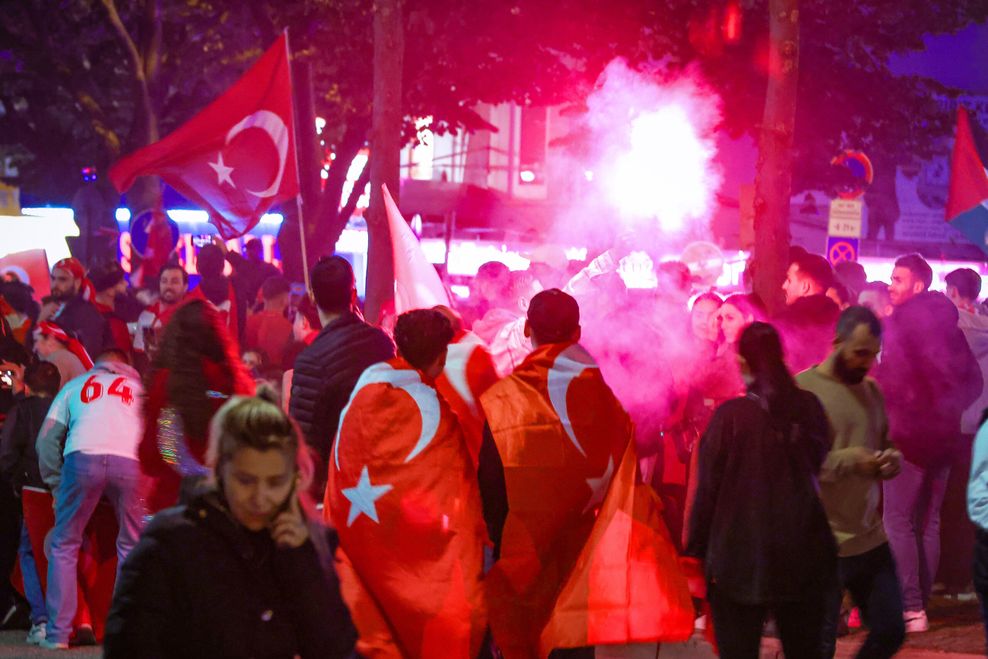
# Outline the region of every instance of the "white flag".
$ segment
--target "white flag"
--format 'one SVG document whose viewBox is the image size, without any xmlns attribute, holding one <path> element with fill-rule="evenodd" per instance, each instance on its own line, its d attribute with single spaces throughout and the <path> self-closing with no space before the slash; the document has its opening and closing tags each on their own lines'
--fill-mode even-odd
<svg viewBox="0 0 988 659">
<path fill-rule="evenodd" d="M 431 308 L 437 305 L 452 306 L 447 293 L 433 264 L 428 261 L 417 238 L 411 230 L 392 198 L 386 185 L 382 183 L 382 192 L 388 218 L 392 242 L 395 283 L 395 310 L 397 315 L 414 309 Z"/>
</svg>

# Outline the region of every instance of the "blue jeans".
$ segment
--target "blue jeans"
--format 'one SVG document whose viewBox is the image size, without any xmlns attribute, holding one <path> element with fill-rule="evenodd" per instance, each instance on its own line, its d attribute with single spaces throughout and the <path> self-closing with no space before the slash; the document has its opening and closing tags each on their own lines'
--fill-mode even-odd
<svg viewBox="0 0 988 659">
<path fill-rule="evenodd" d="M 903 459 L 901 474 L 883 483 L 884 503 L 884 524 L 894 558 L 902 592 L 903 607 L 907 611 L 924 610 L 930 595 L 939 563 L 940 551 L 940 513 L 946 491 L 950 469 L 949 465 L 935 468 L 922 468 Z"/>
<path fill-rule="evenodd" d="M 18 549 L 19 561 L 22 574 L 25 595 L 30 608 L 30 615 L 32 624 L 37 624 L 47 620 L 44 594 L 41 584 L 36 562 L 34 557 L 27 526 L 25 519 L 21 526 L 20 544 Z"/>
<path fill-rule="evenodd" d="M 47 603 L 49 623 L 46 637 L 55 642 L 68 642 L 77 605 L 77 562 L 84 531 L 101 497 L 105 496 L 114 508 L 119 527 L 117 542 L 118 570 L 138 539 L 143 521 L 143 513 L 140 497 L 140 468 L 137 460 L 108 455 L 89 455 L 73 451 L 65 456 L 61 481 L 55 493 L 55 524 L 50 536 Z"/>
<path fill-rule="evenodd" d="M 885 659 L 893 657 L 904 641 L 905 629 L 901 596 L 894 563 L 888 544 L 884 544 L 860 555 L 839 558 L 838 566 L 839 582 L 830 595 L 825 623 L 822 654 L 825 659 L 832 659 L 835 655 L 838 622 L 840 618 L 843 589 L 849 590 L 856 605 L 860 608 L 869 633 L 856 655 L 857 659 Z"/>
</svg>

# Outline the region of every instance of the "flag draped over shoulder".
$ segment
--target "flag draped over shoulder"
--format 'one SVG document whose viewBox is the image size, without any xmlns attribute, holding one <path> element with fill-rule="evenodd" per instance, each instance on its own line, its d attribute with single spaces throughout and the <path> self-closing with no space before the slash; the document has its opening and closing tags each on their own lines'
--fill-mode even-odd
<svg viewBox="0 0 988 659">
<path fill-rule="evenodd" d="M 656 497 L 638 482 L 631 421 L 603 379 L 598 366 L 580 345 L 571 343 L 543 345 L 534 351 L 510 376 L 492 386 L 480 399 L 502 460 L 508 500 L 508 512 L 501 538 L 500 557 L 486 579 L 492 633 L 506 659 L 543 659 L 555 648 L 686 640 L 692 634 L 694 618 L 688 588 L 664 524 Z"/>
<path fill-rule="evenodd" d="M 951 176 L 946 211 L 946 220 L 959 231 L 988 254 L 988 135 L 978 123 L 976 118 L 972 118 L 963 106 L 958 107 L 956 137 L 951 159 Z"/>
<path fill-rule="evenodd" d="M 456 415 L 463 430 L 471 457 L 477 462 L 482 441 L 484 418 L 480 403 L 480 397 L 499 379 L 490 353 L 481 339 L 471 332 L 461 331 L 449 345 L 445 367 L 442 374 L 436 379 L 436 388 L 449 404 Z"/>
<path fill-rule="evenodd" d="M 232 87 L 198 114 L 163 139 L 124 157 L 110 169 L 109 178 L 121 193 L 129 189 L 139 176 L 156 175 L 183 195 L 208 211 L 212 222 L 225 240 L 238 237 L 252 229 L 275 202 L 299 194 L 294 132 L 294 121 L 287 38 L 283 34 Z"/>
<path fill-rule="evenodd" d="M 475 659 L 479 651 L 487 625 L 481 582 L 486 534 L 476 473 L 457 419 L 435 388 L 401 358 L 373 365 L 362 374 L 341 417 L 340 427 L 330 460 L 326 510 L 339 532 L 341 589 L 359 631 L 358 652 L 367 657 Z"/>
<path fill-rule="evenodd" d="M 386 185 L 382 185 L 382 193 L 387 214 L 392 243 L 395 284 L 395 312 L 399 315 L 407 311 L 433 307 L 437 305 L 452 306 L 448 295 L 434 266 L 426 257 L 417 238 L 403 218 Z"/>
</svg>

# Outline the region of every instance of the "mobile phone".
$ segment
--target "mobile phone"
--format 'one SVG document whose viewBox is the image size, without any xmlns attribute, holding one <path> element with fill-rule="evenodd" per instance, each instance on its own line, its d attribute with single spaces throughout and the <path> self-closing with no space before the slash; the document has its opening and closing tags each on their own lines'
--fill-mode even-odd
<svg viewBox="0 0 988 659">
<path fill-rule="evenodd" d="M 13 387 L 13 376 L 14 372 L 11 370 L 0 371 L 0 384 L 6 387 Z"/>
</svg>

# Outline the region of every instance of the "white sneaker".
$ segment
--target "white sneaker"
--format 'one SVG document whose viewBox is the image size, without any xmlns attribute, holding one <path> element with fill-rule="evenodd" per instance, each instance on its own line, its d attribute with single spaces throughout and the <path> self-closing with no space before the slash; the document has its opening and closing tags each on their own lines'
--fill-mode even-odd
<svg viewBox="0 0 988 659">
<path fill-rule="evenodd" d="M 41 640 L 38 644 L 40 648 L 44 649 L 53 650 L 65 650 L 69 649 L 69 644 L 66 642 L 56 642 L 46 638 Z"/>
<path fill-rule="evenodd" d="M 905 629 L 907 633 L 926 632 L 929 628 L 928 618 L 924 609 L 917 611 L 908 611 L 904 612 Z"/>
<path fill-rule="evenodd" d="M 26 640 L 27 643 L 33 645 L 39 645 L 40 642 L 46 638 L 46 622 L 41 622 L 33 625 L 27 635 Z"/>
</svg>

